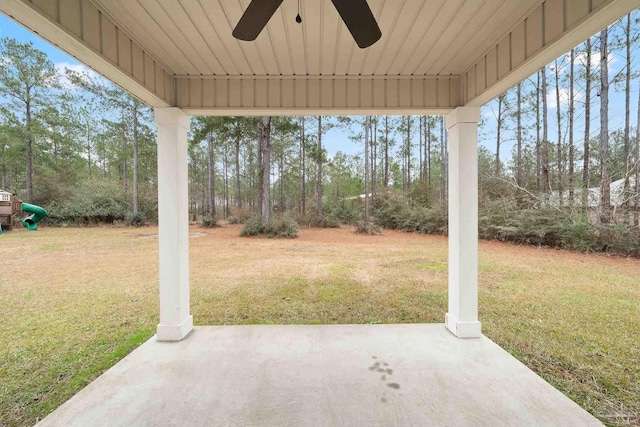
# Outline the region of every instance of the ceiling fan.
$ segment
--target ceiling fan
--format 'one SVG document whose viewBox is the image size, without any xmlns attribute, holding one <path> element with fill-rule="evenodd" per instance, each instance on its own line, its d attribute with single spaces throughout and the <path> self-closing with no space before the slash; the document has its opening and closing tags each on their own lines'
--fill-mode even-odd
<svg viewBox="0 0 640 427">
<path fill-rule="evenodd" d="M 381 37 L 381 31 L 366 0 L 332 0 L 335 7 L 356 42 L 360 48 L 366 48 L 377 42 Z M 254 41 L 284 0 L 252 0 L 234 29 L 232 34 L 235 38 L 246 41 Z M 295 22 L 302 23 L 299 12 Z"/>
</svg>

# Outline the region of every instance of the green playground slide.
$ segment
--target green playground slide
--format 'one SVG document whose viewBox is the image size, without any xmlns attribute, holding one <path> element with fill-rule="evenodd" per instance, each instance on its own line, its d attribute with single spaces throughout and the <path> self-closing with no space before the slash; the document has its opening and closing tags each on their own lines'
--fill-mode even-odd
<svg viewBox="0 0 640 427">
<path fill-rule="evenodd" d="M 22 219 L 22 225 L 31 231 L 37 230 L 37 223 L 47 216 L 46 210 L 41 207 L 27 203 L 22 202 L 22 211 L 32 214 Z"/>
</svg>

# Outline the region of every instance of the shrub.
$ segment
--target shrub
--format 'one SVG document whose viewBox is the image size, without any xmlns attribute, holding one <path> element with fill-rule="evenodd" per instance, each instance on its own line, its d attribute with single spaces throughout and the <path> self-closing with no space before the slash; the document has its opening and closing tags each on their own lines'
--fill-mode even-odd
<svg viewBox="0 0 640 427">
<path fill-rule="evenodd" d="M 125 221 L 127 214 L 131 209 L 128 201 L 119 185 L 107 182 L 91 181 L 75 188 L 74 193 L 45 207 L 48 212 L 48 220 L 55 225 L 71 224 L 80 225 L 89 225 L 103 223 L 109 224 L 120 221 Z"/>
<path fill-rule="evenodd" d="M 297 238 L 298 226 L 296 221 L 288 215 L 279 216 L 273 219 L 271 224 L 269 227 L 265 227 L 260 216 L 254 215 L 249 218 L 245 223 L 243 228 L 240 233 L 240 236 L 245 237 L 264 236 L 272 238 Z"/>
<path fill-rule="evenodd" d="M 630 256 L 640 257 L 640 230 L 621 224 L 597 225 L 589 224 L 581 215 L 575 216 L 571 212 L 554 209 L 522 209 L 518 207 L 515 199 L 504 197 L 485 204 L 479 211 L 479 238 L 523 244 L 552 247 L 584 252 L 604 252 Z M 392 193 L 379 194 L 373 199 L 372 212 L 377 224 L 389 229 L 430 234 L 447 234 L 447 213 L 441 206 L 427 207 L 411 205 L 400 195 Z"/>
<path fill-rule="evenodd" d="M 138 227 L 146 225 L 147 221 L 146 220 L 146 216 L 143 212 L 140 212 L 136 213 L 127 213 L 125 217 L 125 221 L 126 225 L 131 226 Z"/>
<path fill-rule="evenodd" d="M 337 218 L 330 216 L 324 216 L 321 218 L 315 214 L 298 215 L 296 219 L 298 224 L 308 228 L 340 228 L 340 222 Z"/>
<path fill-rule="evenodd" d="M 378 225 L 371 221 L 367 222 L 363 221 L 359 221 L 356 225 L 356 233 L 362 234 L 373 235 L 377 235 L 381 233 L 381 229 Z"/>
<path fill-rule="evenodd" d="M 329 204 L 326 209 L 329 218 L 333 218 L 347 224 L 356 224 L 362 216 L 363 208 L 363 204 L 362 199 L 342 199 Z"/>
<path fill-rule="evenodd" d="M 216 218 L 208 216 L 209 217 L 203 217 L 202 222 L 202 227 L 205 228 L 214 228 L 219 227 L 219 225 Z"/>
<path fill-rule="evenodd" d="M 264 233 L 265 230 L 263 226 L 261 217 L 257 215 L 253 215 L 249 219 L 245 221 L 244 226 L 241 231 L 240 234 L 241 237 L 249 237 L 258 236 Z"/>
<path fill-rule="evenodd" d="M 442 234 L 447 232 L 447 213 L 439 206 L 429 208 L 421 206 L 411 206 L 400 196 L 390 193 L 377 195 L 373 198 L 372 211 L 376 223 L 385 228 L 390 229 L 395 229 L 403 231 L 430 234 Z"/>
<path fill-rule="evenodd" d="M 271 229 L 271 234 L 273 234 L 268 237 L 287 238 L 296 238 L 298 231 L 298 224 L 293 218 L 288 215 L 284 215 L 275 219 L 272 223 Z"/>
</svg>

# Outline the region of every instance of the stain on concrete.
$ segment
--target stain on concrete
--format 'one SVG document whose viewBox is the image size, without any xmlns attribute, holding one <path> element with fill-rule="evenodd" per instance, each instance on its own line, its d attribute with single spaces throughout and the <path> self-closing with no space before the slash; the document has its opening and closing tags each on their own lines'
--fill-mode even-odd
<svg viewBox="0 0 640 427">
<path fill-rule="evenodd" d="M 383 397 L 380 399 L 382 403 L 386 403 L 389 401 L 384 397 Z"/>
<path fill-rule="evenodd" d="M 388 379 L 387 375 L 393 375 L 393 369 L 389 368 L 382 369 L 382 366 L 387 367 L 389 366 L 389 363 L 382 361 L 376 361 L 373 365 L 368 368 L 370 371 L 375 372 L 382 373 L 379 380 L 386 382 Z M 400 384 L 393 382 L 395 383 L 387 383 L 386 386 L 395 389 L 400 389 Z M 386 404 L 386 398 L 382 397 L 381 401 Z M 376 355 L 371 358 L 377 359 Z"/>
</svg>

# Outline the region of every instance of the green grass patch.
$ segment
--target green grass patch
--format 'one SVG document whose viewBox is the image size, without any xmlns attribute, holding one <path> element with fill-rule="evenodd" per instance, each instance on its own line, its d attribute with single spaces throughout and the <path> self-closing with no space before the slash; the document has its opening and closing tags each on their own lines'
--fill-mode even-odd
<svg viewBox="0 0 640 427">
<path fill-rule="evenodd" d="M 138 236 L 156 234 L 158 229 L 43 228 L 37 232 L 14 231 L 0 237 L 0 256 L 4 259 L 0 279 L 0 427 L 20 427 L 33 425 L 154 334 L 157 321 L 157 239 L 143 239 Z M 238 237 L 240 225 L 205 230 L 208 236 L 191 240 L 192 313 L 198 325 L 253 324 L 442 323 L 447 308 L 446 239 L 389 231 L 375 238 L 356 235 L 350 229 L 302 230 L 297 240 L 245 239 Z M 578 254 L 491 242 L 481 242 L 479 308 L 485 334 L 609 426 L 640 426 L 640 264 L 637 260 Z"/>
</svg>

